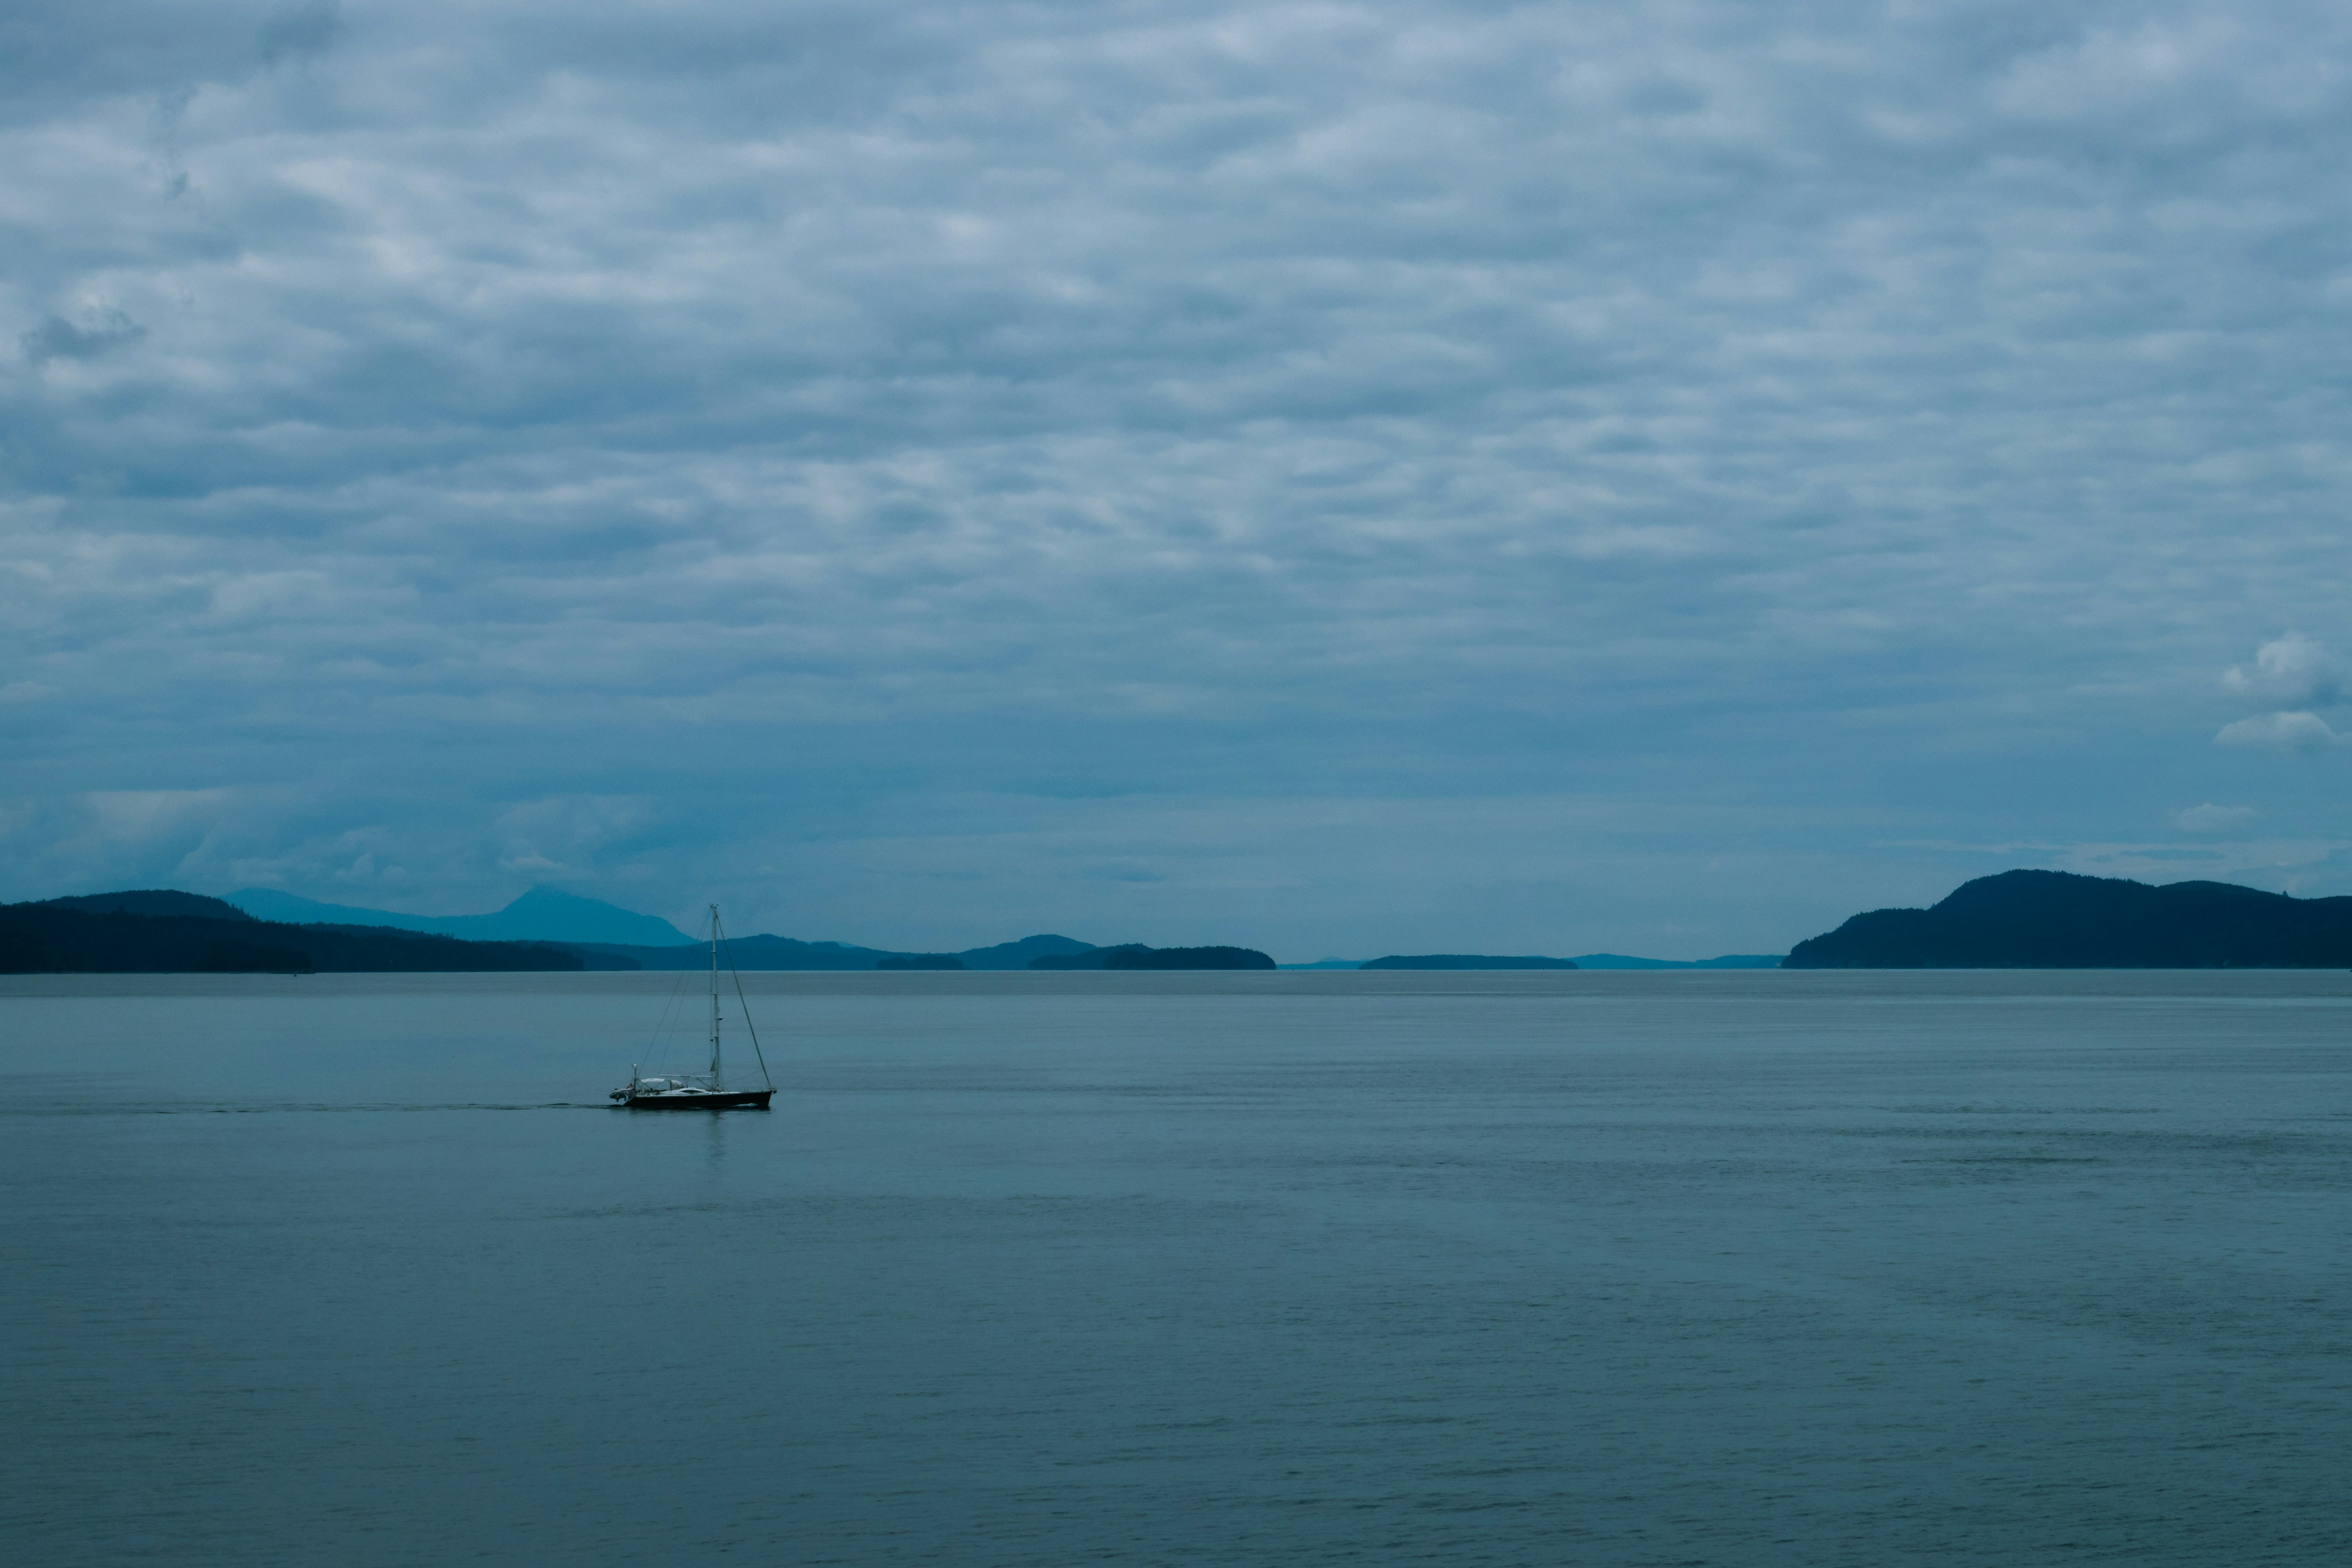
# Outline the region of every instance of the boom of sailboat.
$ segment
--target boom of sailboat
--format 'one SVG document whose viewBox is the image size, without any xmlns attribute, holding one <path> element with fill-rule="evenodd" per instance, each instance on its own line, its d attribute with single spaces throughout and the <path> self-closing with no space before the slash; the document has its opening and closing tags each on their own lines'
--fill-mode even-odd
<svg viewBox="0 0 2352 1568">
<path fill-rule="evenodd" d="M 768 1109 L 775 1089 L 766 1068 L 739 977 L 730 962 L 728 968 L 765 1087 L 760 1089 L 730 1089 L 725 1081 L 721 1044 L 722 1009 L 719 967 L 723 933 L 717 904 L 709 904 L 710 938 L 709 1068 L 705 1073 L 646 1077 L 633 1064 L 630 1081 L 608 1097 L 620 1107 L 632 1110 L 683 1110 Z"/>
</svg>

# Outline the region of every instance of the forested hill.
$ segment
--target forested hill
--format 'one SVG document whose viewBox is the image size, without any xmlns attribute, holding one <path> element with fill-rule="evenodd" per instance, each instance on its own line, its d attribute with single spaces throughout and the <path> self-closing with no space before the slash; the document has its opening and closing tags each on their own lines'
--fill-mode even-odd
<svg viewBox="0 0 2352 1568">
<path fill-rule="evenodd" d="M 1856 915 L 1832 931 L 1797 944 L 1782 963 L 1787 968 L 2352 968 L 2352 897 L 2304 900 L 2225 883 L 2193 881 L 2159 886 L 2051 871 L 2018 870 L 1969 881 L 1929 909 L 1885 910 Z"/>
<path fill-rule="evenodd" d="M 586 967 L 582 955 L 551 943 L 469 942 L 380 928 L 299 926 L 258 921 L 219 900 L 175 891 L 148 890 L 0 906 L 0 973 L 229 973 L 562 971 Z"/>
</svg>

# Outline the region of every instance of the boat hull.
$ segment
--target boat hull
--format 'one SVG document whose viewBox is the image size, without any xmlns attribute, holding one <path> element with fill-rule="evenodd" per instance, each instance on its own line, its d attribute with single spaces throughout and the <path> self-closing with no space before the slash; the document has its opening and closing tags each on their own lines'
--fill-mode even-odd
<svg viewBox="0 0 2352 1568">
<path fill-rule="evenodd" d="M 768 1109 L 774 1090 L 767 1090 L 685 1095 L 650 1095 L 631 1097 L 622 1102 L 625 1108 L 635 1110 L 715 1110 L 731 1109 Z"/>
</svg>

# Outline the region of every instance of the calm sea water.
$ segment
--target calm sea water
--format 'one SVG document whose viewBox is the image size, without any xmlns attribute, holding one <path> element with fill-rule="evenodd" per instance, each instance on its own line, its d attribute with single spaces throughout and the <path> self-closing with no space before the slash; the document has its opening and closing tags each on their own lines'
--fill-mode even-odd
<svg viewBox="0 0 2352 1568">
<path fill-rule="evenodd" d="M 2352 1559 L 2352 976 L 2337 974 L 1734 974 L 781 975 L 747 976 L 780 1095 L 772 1112 L 662 1116 L 606 1110 L 602 1095 L 641 1057 L 671 976 L 114 977 L 2 981 L 0 1541 L 24 1563 L 1561 1564 L 2304 1564 Z"/>
</svg>

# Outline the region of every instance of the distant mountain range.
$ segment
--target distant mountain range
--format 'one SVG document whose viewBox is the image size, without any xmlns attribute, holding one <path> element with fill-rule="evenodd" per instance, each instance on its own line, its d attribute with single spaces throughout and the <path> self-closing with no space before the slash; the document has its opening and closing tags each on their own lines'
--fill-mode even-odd
<svg viewBox="0 0 2352 1568">
<path fill-rule="evenodd" d="M 1389 970 L 1620 970 L 1796 968 L 2352 968 L 2352 897 L 2302 900 L 2231 884 L 2190 881 L 2162 886 L 2040 870 L 2018 870 L 1969 881 L 1931 908 L 1871 910 L 1797 946 L 1785 959 L 1741 954 L 1686 963 L 1599 952 L 1567 958 L 1466 954 L 1399 955 L 1293 967 Z M 171 889 L 129 890 L 0 906 L 0 972 L 248 972 L 698 969 L 709 963 L 708 949 L 663 920 L 537 886 L 492 915 L 429 918 L 312 900 L 269 889 L 243 889 L 227 901 Z M 1265 953 L 1233 946 L 1156 950 L 1136 942 L 1100 946 L 1049 932 L 955 953 L 914 953 L 760 934 L 733 939 L 730 956 L 738 969 L 807 971 L 1273 968 Z"/>
<path fill-rule="evenodd" d="M 343 924 L 422 931 L 477 941 L 549 941 L 569 942 L 667 945 L 694 940 L 668 921 L 627 910 L 609 903 L 536 885 L 494 913 L 466 916 L 422 916 L 313 900 L 275 889 L 248 888 L 227 894 L 226 900 L 258 919 L 299 924 Z"/>
<path fill-rule="evenodd" d="M 494 967 L 688 970 L 709 963 L 708 948 L 667 921 L 544 886 L 533 886 L 497 912 L 465 916 L 425 916 L 316 900 L 276 889 L 247 887 L 220 900 L 168 889 L 134 890 L 53 900 L 0 910 L 45 910 L 160 920 L 236 921 L 277 927 L 264 955 L 212 952 L 208 963 L 286 967 L 298 959 L 317 968 Z M 1050 932 L 958 952 L 909 952 L 829 942 L 809 942 L 762 933 L 731 939 L 730 954 L 739 970 L 787 971 L 1273 968 L 1264 952 L 1235 947 L 1155 949 L 1135 942 L 1100 946 Z M 1688 963 L 1594 953 L 1575 958 L 1433 953 L 1282 966 L 1307 969 L 1632 969 L 1771 967 L 1776 958 L 1740 954 Z M 131 969 L 194 961 L 175 940 L 142 958 L 121 945 L 131 927 L 93 948 L 20 945 L 16 955 L 35 969 L 100 961 L 101 950 Z M 534 944 L 552 951 L 470 955 L 446 946 L 420 949 L 382 945 L 399 932 L 467 943 Z M 303 942 L 283 936 L 288 930 L 342 932 Z"/>
<path fill-rule="evenodd" d="M 0 973 L 251 973 L 700 969 L 711 961 L 707 944 L 690 942 L 640 945 L 590 942 L 489 941 L 344 921 L 281 921 L 264 920 L 226 900 L 169 889 L 148 889 L 0 906 Z M 787 970 L 1272 969 L 1274 962 L 1262 952 L 1230 947 L 1155 949 L 1134 942 L 1107 949 L 1050 933 L 951 954 L 915 954 L 760 934 L 730 940 L 725 957 L 738 970 Z M 524 930 L 563 929 L 562 921 L 647 921 L 676 935 L 666 921 L 536 889 L 501 913 Z M 376 918 L 384 913 L 280 897 L 275 907 Z"/>
<path fill-rule="evenodd" d="M 2304 900 L 2230 884 L 2194 880 L 2160 886 L 2043 870 L 2017 870 L 1969 881 L 1931 908 L 1882 910 L 1854 916 L 1834 931 L 1797 944 L 1782 965 L 1793 969 L 1850 968 L 2352 968 L 2352 897 Z"/>
<path fill-rule="evenodd" d="M 1390 970 L 1622 970 L 1795 968 L 2352 968 L 2352 897 L 2302 900 L 2231 884 L 2195 881 L 2161 886 L 2041 870 L 2018 870 L 1969 881 L 1931 908 L 1871 910 L 1795 947 L 1786 959 L 1743 954 L 1685 963 L 1598 952 L 1570 958 L 1466 954 L 1392 955 L 1363 962 L 1331 960 L 1294 967 Z M 320 902 L 269 889 L 244 889 L 226 901 L 172 889 L 130 890 L 0 906 L 0 972 L 256 972 L 702 968 L 709 950 L 664 920 L 537 886 L 491 915 L 431 918 Z M 1156 950 L 1136 942 L 1100 946 L 1050 932 L 954 953 L 908 952 L 761 934 L 733 939 L 730 956 L 738 969 L 804 971 L 1273 968 L 1265 953 L 1233 946 Z"/>
<path fill-rule="evenodd" d="M 708 948 L 667 921 L 536 884 L 498 912 L 467 916 L 423 916 L 318 901 L 274 889 L 248 888 L 227 895 L 227 901 L 257 918 L 301 924 L 356 925 L 426 932 L 467 939 L 560 942 L 604 962 L 593 966 L 673 970 L 698 968 L 709 963 Z M 1095 952 L 1095 945 L 1050 933 L 954 953 L 916 953 L 829 942 L 807 942 L 763 933 L 732 938 L 729 945 L 738 969 L 766 971 L 824 971 L 891 969 L 1024 970 L 1039 957 Z"/>
</svg>

